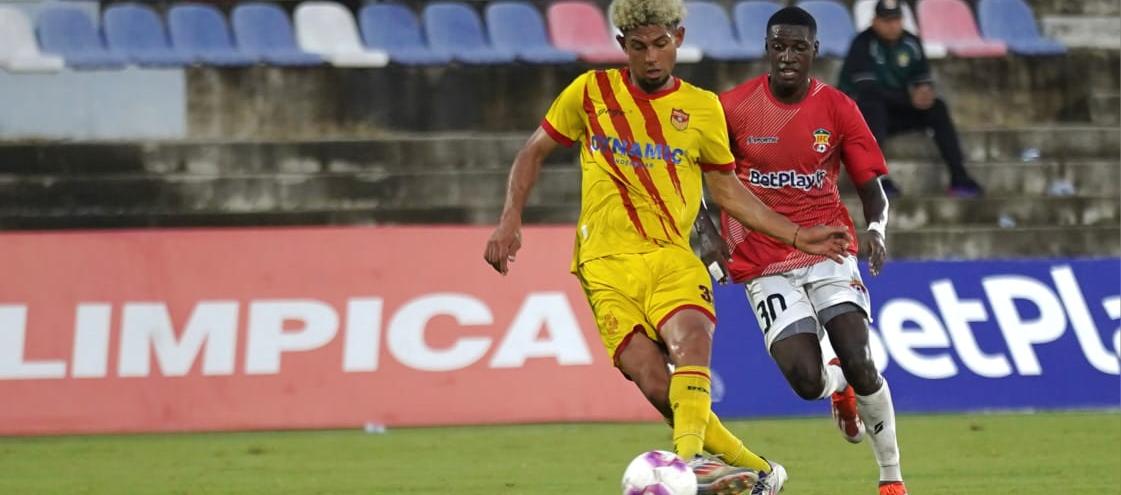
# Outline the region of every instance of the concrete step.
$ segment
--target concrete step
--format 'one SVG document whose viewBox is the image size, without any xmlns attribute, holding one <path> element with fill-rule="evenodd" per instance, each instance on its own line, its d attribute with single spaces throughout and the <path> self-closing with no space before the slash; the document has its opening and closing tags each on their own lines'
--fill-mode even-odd
<svg viewBox="0 0 1121 495">
<path fill-rule="evenodd" d="M 980 259 L 1038 257 L 1111 257 L 1121 256 L 1121 228 L 1115 225 L 1088 227 L 1040 227 L 1005 229 L 997 227 L 963 227 L 932 228 L 889 232 L 888 243 L 891 257 L 899 259 Z"/>
<path fill-rule="evenodd" d="M 1009 229 L 982 227 L 923 228 L 914 230 L 890 229 L 888 240 L 890 259 L 980 259 L 1034 257 L 1088 257 L 1121 256 L 1121 228 L 1115 225 L 1084 227 L 1024 227 Z M 147 227 L 336 225 L 380 225 L 428 223 L 434 215 L 443 221 L 435 223 L 469 223 L 476 220 L 471 212 L 459 208 L 445 209 L 409 209 L 354 208 L 339 210 L 273 211 L 249 214 L 243 213 L 202 212 L 108 211 L 29 216 L 0 215 L 0 229 L 45 229 Z M 567 219 L 557 219 L 532 207 L 527 210 L 527 220 L 540 220 L 533 223 L 568 223 Z M 495 217 L 491 216 L 486 223 L 492 224 Z"/>
<path fill-rule="evenodd" d="M 1113 17 L 1121 15 L 1121 4 L 1115 0 L 1030 0 L 1029 3 L 1037 17 L 1059 14 L 1070 15 L 1079 15 Z"/>
<path fill-rule="evenodd" d="M 968 168 L 972 176 L 985 187 L 988 194 L 1003 196 L 1026 195 L 1045 195 L 1053 185 L 1062 182 L 1070 184 L 1079 195 L 1117 195 L 1121 189 L 1121 161 L 1078 161 L 1066 162 L 1037 160 L 1011 162 L 983 162 L 970 164 Z M 945 192 L 949 184 L 948 174 L 943 163 L 938 159 L 929 161 L 897 160 L 889 162 L 890 176 L 906 194 L 940 195 Z M 842 194 L 854 194 L 855 189 L 848 179 L 841 179 L 840 183 Z"/>
<path fill-rule="evenodd" d="M 390 136 L 359 140 L 283 141 L 248 142 L 215 140 L 160 142 L 66 143 L 47 142 L 27 143 L 0 143 L 0 174 L 116 174 L 132 172 L 214 175 L 253 173 L 297 173 L 366 171 L 382 173 L 415 172 L 422 170 L 507 170 L 528 135 L 524 133 L 434 133 Z M 1020 161 L 1026 154 L 1044 161 L 1115 160 L 1121 155 L 1121 128 L 1114 126 L 1043 126 L 1008 129 L 977 128 L 962 130 L 963 149 L 971 163 Z M 890 138 L 884 146 L 890 163 L 909 160 L 940 161 L 932 141 L 921 133 L 911 133 Z M 578 149 L 559 148 L 548 160 L 549 164 L 563 165 L 575 162 Z"/>
<path fill-rule="evenodd" d="M 1121 155 L 1121 128 L 1109 126 L 1043 126 L 1012 129 L 973 129 L 960 132 L 963 151 L 969 163 L 1017 161 L 1029 156 L 1044 160 L 1115 159 Z M 895 136 L 885 141 L 884 152 L 890 164 L 896 160 L 920 159 L 941 162 L 941 158 L 931 138 L 918 132 Z"/>
<path fill-rule="evenodd" d="M 1121 94 L 1115 93 L 1104 93 L 1102 94 L 1093 94 L 1090 99 L 1091 117 L 1092 121 L 1096 124 L 1103 125 L 1116 125 L 1121 122 Z"/>
<path fill-rule="evenodd" d="M 1040 18 L 1040 22 L 1044 35 L 1056 40 L 1073 49 L 1109 49 L 1116 50 L 1121 48 L 1121 18 L 1114 14 L 1110 16 L 1096 15 L 1048 15 Z"/>
<path fill-rule="evenodd" d="M 500 204 L 504 196 L 508 171 L 503 169 L 422 170 L 405 174 L 392 174 L 387 170 L 340 172 L 278 172 L 274 174 L 164 174 L 152 175 L 123 172 L 116 174 L 12 175 L 0 176 L 0 207 L 8 208 L 128 206 L 143 205 L 162 208 L 192 208 L 200 205 L 225 211 L 260 211 L 264 209 L 304 207 L 319 200 L 356 200 L 387 205 L 414 203 L 465 206 Z M 1078 161 L 1061 164 L 1052 160 L 972 165 L 971 172 L 993 197 L 1044 196 L 1055 186 L 1069 185 L 1071 195 L 1097 197 L 1117 197 L 1121 183 L 1121 163 L 1105 161 Z M 928 162 L 902 161 L 891 164 L 891 175 L 905 192 L 905 196 L 944 196 L 947 178 L 942 165 Z M 572 164 L 543 168 L 533 201 L 554 204 L 579 203 L 581 171 Z M 841 178 L 842 195 L 855 195 L 849 180 Z"/>
<path fill-rule="evenodd" d="M 1121 224 L 1121 200 L 1115 196 L 1101 197 L 989 197 L 974 199 L 961 199 L 942 197 L 902 197 L 891 201 L 891 226 L 896 230 L 907 231 L 936 226 L 1003 226 L 1010 228 L 1021 226 L 1089 226 L 1093 225 L 1116 226 Z M 858 219 L 862 219 L 862 208 L 858 198 L 846 197 L 845 202 L 851 214 Z"/>
<path fill-rule="evenodd" d="M 507 174 L 503 171 L 449 171 L 391 175 L 373 172 L 304 174 L 250 174 L 215 176 L 189 174 L 68 176 L 30 176 L 8 177 L 0 182 L 0 211 L 11 212 L 98 209 L 129 211 L 138 209 L 172 213 L 204 211 L 235 213 L 247 213 L 309 209 L 384 208 L 410 208 L 423 209 L 492 207 L 503 203 Z M 542 171 L 532 202 L 536 204 L 579 204 L 579 180 L 570 169 L 547 169 Z"/>
<path fill-rule="evenodd" d="M 183 173 L 203 175 L 278 173 L 353 172 L 413 172 L 424 170 L 508 169 L 518 151 L 529 136 L 524 133 L 435 133 L 389 136 L 359 140 L 263 141 L 255 142 L 211 140 L 150 142 L 78 143 L 0 143 L 0 174 L 117 174 L 129 172 L 162 174 Z M 578 150 L 560 147 L 547 161 L 552 164 L 566 164 L 574 162 Z"/>
<path fill-rule="evenodd" d="M 164 214 L 185 213 L 256 213 L 371 209 L 432 211 L 425 223 L 488 222 L 496 218 L 505 197 L 506 175 L 502 170 L 459 172 L 436 172 L 391 175 L 370 173 L 264 174 L 219 177 L 177 174 L 159 176 L 109 175 L 87 177 L 27 176 L 0 182 L 0 215 L 47 216 L 64 213 L 151 212 Z M 1063 197 L 993 195 L 976 199 L 956 199 L 943 196 L 906 195 L 893 201 L 894 225 L 905 230 L 934 225 L 995 225 L 1006 222 L 1021 225 L 1083 225 L 1116 224 L 1121 218 L 1121 203 L 1114 188 L 1113 194 Z M 580 201 L 579 172 L 571 168 L 544 169 L 529 203 L 540 210 L 542 217 L 551 221 L 576 221 Z M 859 216 L 859 199 L 852 195 L 845 195 L 851 211 Z M 458 209 L 469 213 L 444 219 L 439 214 Z"/>
</svg>

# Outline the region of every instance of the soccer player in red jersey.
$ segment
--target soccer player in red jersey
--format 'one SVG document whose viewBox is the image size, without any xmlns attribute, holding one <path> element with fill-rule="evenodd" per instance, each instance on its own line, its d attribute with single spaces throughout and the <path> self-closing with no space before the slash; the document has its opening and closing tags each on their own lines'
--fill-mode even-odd
<svg viewBox="0 0 1121 495">
<path fill-rule="evenodd" d="M 846 225 L 855 239 L 855 227 L 839 195 L 837 182 L 842 163 L 856 186 L 868 226 L 867 247 L 872 275 L 878 275 L 886 258 L 885 235 L 888 203 L 879 179 L 888 173 L 882 152 L 854 102 L 843 93 L 809 76 L 818 48 L 814 17 L 798 7 L 788 7 L 777 12 L 767 23 L 766 50 L 770 65 L 770 73 L 748 81 L 721 95 L 739 179 L 765 204 L 800 225 Z M 734 281 L 745 283 L 769 352 L 795 392 L 806 401 L 832 397 L 834 416 L 845 437 L 853 443 L 863 440 L 866 424 L 880 471 L 880 495 L 906 495 L 900 468 L 893 405 L 888 385 L 875 366 L 868 345 L 869 297 L 856 264 L 857 247 L 852 245 L 843 263 L 797 251 L 723 214 L 724 236 L 734 253 L 728 267 Z M 838 359 L 825 364 L 819 341 L 827 332 Z"/>
</svg>

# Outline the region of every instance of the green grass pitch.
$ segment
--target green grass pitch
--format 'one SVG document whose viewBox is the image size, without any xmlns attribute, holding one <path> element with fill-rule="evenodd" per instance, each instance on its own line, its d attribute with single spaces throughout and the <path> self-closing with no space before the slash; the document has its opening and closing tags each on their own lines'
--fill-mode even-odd
<svg viewBox="0 0 1121 495">
<path fill-rule="evenodd" d="M 239 494 L 448 494 L 615 495 L 623 468 L 633 456 L 645 450 L 669 447 L 669 429 L 661 424 L 572 424 L 389 430 L 387 434 L 366 434 L 360 431 L 319 431 L 25 438 L 0 438 L 0 494 Z M 912 495 L 984 495 L 1121 494 L 1121 413 L 1095 413 L 903 416 L 898 419 L 904 471 Z M 786 495 L 840 495 L 875 494 L 876 470 L 869 445 L 846 444 L 827 417 L 728 422 L 728 426 L 758 452 L 784 463 L 791 475 Z"/>
</svg>

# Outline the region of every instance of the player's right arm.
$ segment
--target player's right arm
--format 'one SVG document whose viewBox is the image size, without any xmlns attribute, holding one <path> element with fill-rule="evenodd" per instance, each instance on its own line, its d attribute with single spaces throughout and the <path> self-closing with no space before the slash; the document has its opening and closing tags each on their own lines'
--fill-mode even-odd
<svg viewBox="0 0 1121 495">
<path fill-rule="evenodd" d="M 803 227 L 774 211 L 757 198 L 740 180 L 735 174 L 734 156 L 730 148 L 729 131 L 722 106 L 718 102 L 713 113 L 714 119 L 698 122 L 703 128 L 701 134 L 702 138 L 699 151 L 700 166 L 704 173 L 704 180 L 712 197 L 726 213 L 750 229 L 761 232 L 807 253 L 827 257 L 841 263 L 847 252 L 850 237 L 844 227 L 826 226 Z"/>
<path fill-rule="evenodd" d="M 521 244 L 521 232 L 522 212 L 545 159 L 558 145 L 571 146 L 582 135 L 587 124 L 584 119 L 583 104 L 589 72 L 585 73 L 574 80 L 554 101 L 542 122 L 518 153 L 511 168 L 505 202 L 498 226 L 488 241 L 484 255 L 485 260 L 500 273 L 506 274 Z"/>
<path fill-rule="evenodd" d="M 802 227 L 792 222 L 784 216 L 775 212 L 764 204 L 748 190 L 734 173 L 730 171 L 713 170 L 705 172 L 704 179 L 714 200 L 730 215 L 745 226 L 780 240 L 806 253 L 827 257 L 840 263 L 847 252 L 849 241 L 847 229 L 837 226 L 826 226 Z"/>
<path fill-rule="evenodd" d="M 521 232 L 522 212 L 531 191 L 535 184 L 545 158 L 556 148 L 558 143 L 546 132 L 544 128 L 539 126 L 518 153 L 511 168 L 505 202 L 498 226 L 488 241 L 484 257 L 493 268 L 504 275 L 508 272 L 508 263 L 515 260 L 515 256 L 521 245 Z"/>
</svg>

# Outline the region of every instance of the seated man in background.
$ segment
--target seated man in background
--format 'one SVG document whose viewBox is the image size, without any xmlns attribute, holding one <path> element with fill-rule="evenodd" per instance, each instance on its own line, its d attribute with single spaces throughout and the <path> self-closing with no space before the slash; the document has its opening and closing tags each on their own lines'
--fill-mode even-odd
<svg viewBox="0 0 1121 495">
<path fill-rule="evenodd" d="M 900 0 L 880 0 L 875 7 L 875 15 L 872 26 L 854 39 L 841 71 L 838 87 L 854 99 L 876 139 L 882 144 L 891 135 L 907 131 L 931 129 L 938 149 L 950 172 L 949 194 L 960 197 L 976 197 L 983 193 L 981 186 L 973 180 L 965 170 L 963 153 L 947 105 L 937 96 L 921 41 L 917 36 L 903 29 Z M 882 185 L 889 196 L 897 196 L 900 192 L 894 184 L 885 179 Z"/>
</svg>

